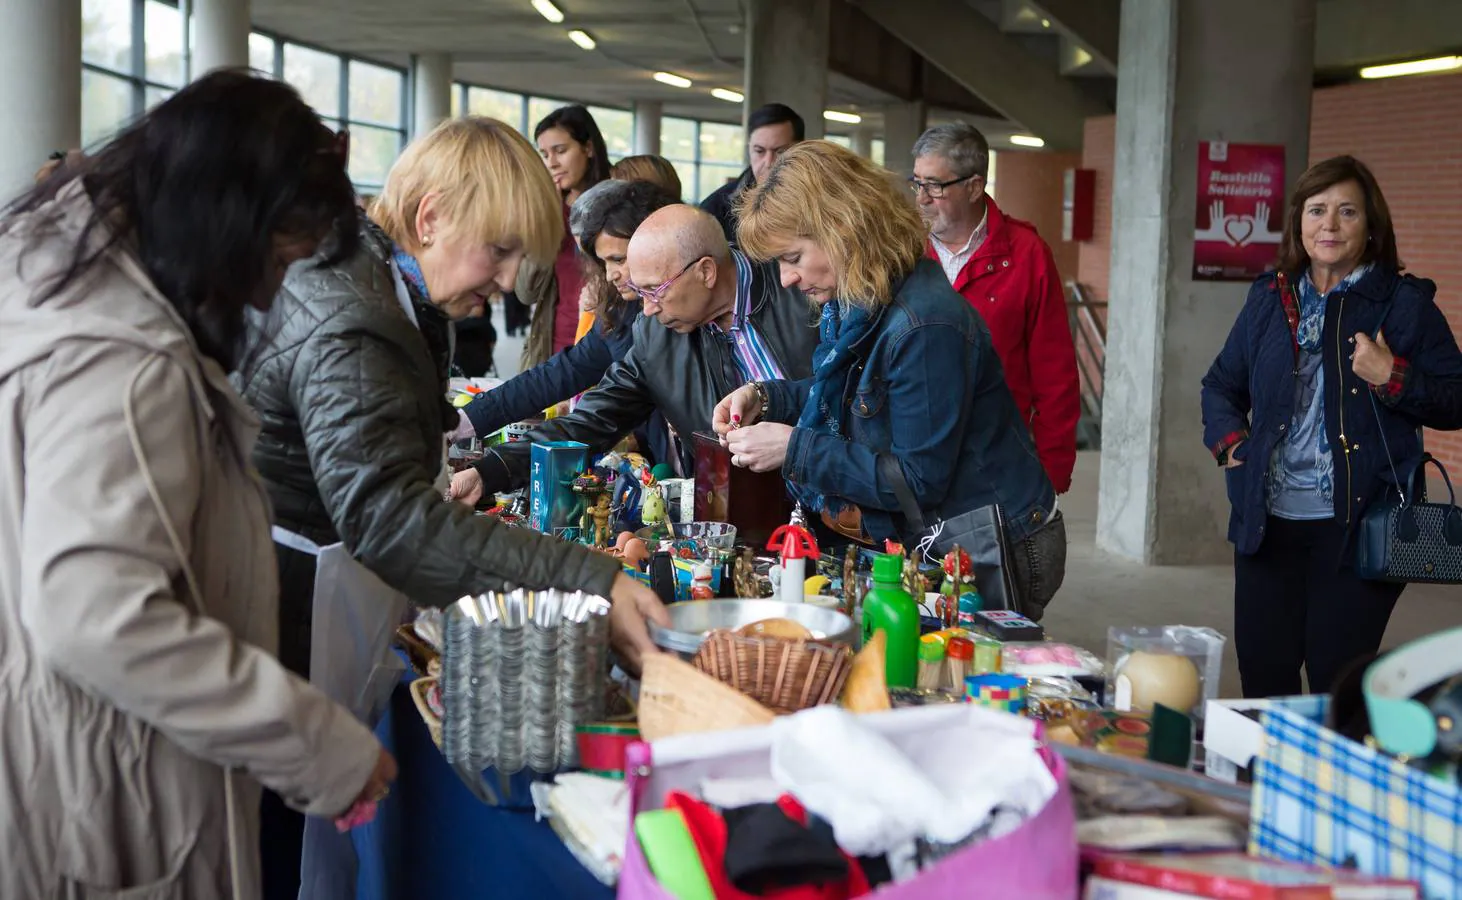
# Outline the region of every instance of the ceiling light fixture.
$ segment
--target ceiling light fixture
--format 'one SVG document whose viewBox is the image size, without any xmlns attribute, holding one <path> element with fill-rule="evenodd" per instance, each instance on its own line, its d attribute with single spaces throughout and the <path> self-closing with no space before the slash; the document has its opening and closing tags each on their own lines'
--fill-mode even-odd
<svg viewBox="0 0 1462 900">
<path fill-rule="evenodd" d="M 851 124 L 857 124 L 861 123 L 862 119 L 861 115 L 833 110 L 825 110 L 823 115 L 825 119 L 837 122 Z"/>
<path fill-rule="evenodd" d="M 589 51 L 594 50 L 597 45 L 593 37 L 586 32 L 582 30 L 575 29 L 568 32 L 569 38 L 577 45 L 584 50 Z"/>
<path fill-rule="evenodd" d="M 1447 56 L 1360 68 L 1359 74 L 1362 79 L 1373 79 L 1448 71 L 1462 68 L 1462 56 Z"/>
<path fill-rule="evenodd" d="M 1010 143 L 1020 146 L 1039 148 L 1045 146 L 1045 142 L 1042 138 L 1032 135 L 1016 134 L 1009 137 Z"/>
<path fill-rule="evenodd" d="M 716 98 L 727 102 L 740 103 L 744 102 L 744 95 L 738 91 L 722 88 L 715 88 L 711 90 L 711 95 Z"/>
<path fill-rule="evenodd" d="M 541 14 L 545 19 L 554 24 L 561 24 L 564 20 L 564 14 L 555 5 L 551 0 L 531 0 L 531 4 L 535 10 Z"/>
<path fill-rule="evenodd" d="M 1051 26 L 1050 20 L 1042 18 L 1041 21 L 1041 25 L 1043 29 L 1049 29 Z"/>
<path fill-rule="evenodd" d="M 692 81 L 682 76 L 676 75 L 672 73 L 662 71 L 653 73 L 653 78 L 658 82 L 671 86 L 684 89 L 692 86 Z"/>
</svg>

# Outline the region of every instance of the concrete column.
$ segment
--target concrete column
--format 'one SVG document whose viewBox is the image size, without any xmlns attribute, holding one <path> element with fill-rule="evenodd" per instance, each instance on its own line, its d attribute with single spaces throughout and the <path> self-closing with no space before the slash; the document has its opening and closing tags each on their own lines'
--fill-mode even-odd
<svg viewBox="0 0 1462 900">
<path fill-rule="evenodd" d="M 658 101 L 634 101 L 633 108 L 634 134 L 633 149 L 634 155 L 650 154 L 661 155 L 661 127 L 663 104 Z"/>
<path fill-rule="evenodd" d="M 1189 3 L 1178 0 L 1124 0 L 1121 16 L 1121 42 L 1144 52 L 1122 54 L 1119 65 L 1111 275 L 1097 543 L 1102 550 L 1148 564 L 1220 563 L 1232 558 L 1225 536 L 1229 510 L 1223 477 L 1203 445 L 1199 400 L 1200 382 L 1220 348 L 1246 297 L 1246 284 L 1192 280 L 1199 141 L 1212 140 L 1285 145 L 1287 182 L 1292 185 L 1306 165 L 1312 88 L 1316 0 L 1231 0 L 1223 4 Z"/>
<path fill-rule="evenodd" d="M 452 60 L 449 54 L 441 53 L 412 55 L 413 107 L 413 138 L 424 135 L 451 116 Z"/>
<path fill-rule="evenodd" d="M 826 106 L 830 0 L 802 0 L 792 3 L 781 0 L 747 0 L 743 125 L 751 111 L 766 103 L 779 102 L 789 106 L 805 119 L 807 139 L 821 138 L 824 134 L 823 112 Z"/>
<path fill-rule="evenodd" d="M 854 128 L 851 135 L 851 149 L 858 155 L 871 160 L 872 156 L 872 145 L 874 134 L 872 128 L 866 125 L 861 125 Z"/>
<path fill-rule="evenodd" d="M 927 105 L 921 101 L 912 101 L 885 106 L 883 112 L 885 127 L 885 167 L 895 174 L 901 176 L 911 175 L 913 170 L 913 150 L 914 144 L 927 127 Z"/>
<path fill-rule="evenodd" d="M 196 79 L 216 68 L 245 67 L 249 65 L 249 36 L 251 28 L 250 0 L 191 0 L 194 20 L 193 45 L 190 50 L 190 78 Z"/>
<path fill-rule="evenodd" d="M 0 193 L 6 202 L 33 183 L 33 176 L 51 153 L 81 147 L 81 0 L 24 0 L 4 4 L 4 24 L 0 31 L 0 132 L 7 136 L 0 143 Z"/>
</svg>

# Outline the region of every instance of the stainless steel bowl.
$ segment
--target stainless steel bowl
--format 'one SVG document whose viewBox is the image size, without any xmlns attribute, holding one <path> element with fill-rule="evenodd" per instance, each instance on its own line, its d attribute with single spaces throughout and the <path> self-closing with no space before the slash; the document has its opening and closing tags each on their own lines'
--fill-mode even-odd
<svg viewBox="0 0 1462 900">
<path fill-rule="evenodd" d="M 668 629 L 649 623 L 650 635 L 657 646 L 689 658 L 694 655 L 708 632 L 719 628 L 736 629 L 749 624 L 771 618 L 785 618 L 799 622 L 818 639 L 853 646 L 856 640 L 853 621 L 841 612 L 804 603 L 790 603 L 769 599 L 715 599 L 676 603 L 667 607 L 672 625 Z"/>
</svg>

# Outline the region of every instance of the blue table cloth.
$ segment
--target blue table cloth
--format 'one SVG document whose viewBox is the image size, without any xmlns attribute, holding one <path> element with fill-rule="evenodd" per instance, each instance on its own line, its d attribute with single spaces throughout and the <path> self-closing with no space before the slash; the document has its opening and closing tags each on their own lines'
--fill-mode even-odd
<svg viewBox="0 0 1462 900">
<path fill-rule="evenodd" d="M 490 807 L 477 799 L 443 758 L 428 733 L 403 680 L 395 690 L 387 713 L 375 733 L 397 760 L 400 775 L 373 823 L 352 833 L 361 864 L 356 900 L 451 900 L 511 898 L 582 900 L 608 900 L 615 895 L 577 862 L 545 822 L 537 822 L 531 809 Z"/>
</svg>

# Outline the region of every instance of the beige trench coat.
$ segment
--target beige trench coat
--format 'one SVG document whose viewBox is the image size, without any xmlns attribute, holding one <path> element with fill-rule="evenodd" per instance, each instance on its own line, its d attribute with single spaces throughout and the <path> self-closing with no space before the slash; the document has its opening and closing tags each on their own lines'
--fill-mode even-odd
<svg viewBox="0 0 1462 900">
<path fill-rule="evenodd" d="M 257 808 L 261 781 L 310 814 L 335 815 L 350 805 L 373 769 L 380 747 L 367 729 L 275 660 L 277 586 L 266 496 L 248 461 L 258 424 L 214 362 L 200 356 L 189 332 L 131 255 L 114 248 L 78 283 L 42 303 L 43 285 L 64 266 L 92 206 L 74 182 L 56 202 L 0 230 L 0 556 L 0 898 L 217 898 L 258 896 Z"/>
</svg>

